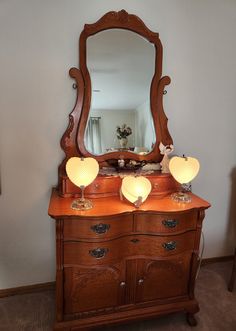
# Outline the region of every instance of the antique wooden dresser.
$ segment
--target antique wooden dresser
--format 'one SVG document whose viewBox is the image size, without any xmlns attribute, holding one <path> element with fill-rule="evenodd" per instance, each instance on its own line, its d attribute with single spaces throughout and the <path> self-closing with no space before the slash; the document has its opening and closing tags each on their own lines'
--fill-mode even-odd
<svg viewBox="0 0 236 331">
<path fill-rule="evenodd" d="M 56 220 L 56 257 L 57 261 L 56 280 L 56 322 L 53 330 L 75 331 L 92 329 L 106 325 L 112 325 L 145 319 L 175 312 L 185 312 L 190 325 L 196 325 L 194 315 L 199 309 L 198 303 L 194 296 L 195 279 L 199 263 L 199 247 L 203 218 L 209 203 L 191 193 L 191 203 L 177 203 L 171 199 L 171 193 L 176 191 L 179 186 L 170 174 L 164 174 L 159 171 L 151 171 L 143 174 L 151 181 L 152 191 L 146 201 L 138 208 L 120 197 L 121 171 L 114 175 L 99 174 L 93 183 L 86 188 L 85 195 L 93 201 L 93 208 L 85 211 L 71 209 L 72 200 L 80 194 L 80 190 L 70 182 L 65 171 L 65 163 L 71 156 L 84 157 L 91 156 L 97 159 L 101 168 L 110 165 L 110 160 L 131 160 L 148 163 L 160 162 L 162 158 L 158 147 L 161 141 L 165 146 L 173 143 L 167 128 L 167 120 L 162 105 L 163 89 L 170 81 L 169 77 L 161 77 L 162 49 L 158 34 L 149 30 L 139 18 L 123 11 L 106 13 L 96 24 L 85 25 L 80 38 L 80 69 L 72 68 L 69 74 L 76 80 L 77 94 L 76 106 L 70 115 L 69 125 L 60 142 L 66 156 L 59 168 L 59 182 L 57 188 L 53 188 L 49 208 L 49 215 Z M 148 154 L 136 154 L 127 150 L 121 150 L 97 155 L 88 150 L 85 143 L 85 132 L 91 104 L 91 81 L 86 62 L 86 39 L 101 31 L 119 28 L 140 35 L 153 44 L 156 53 L 154 74 L 150 87 L 150 108 L 154 124 L 156 140 Z"/>
</svg>

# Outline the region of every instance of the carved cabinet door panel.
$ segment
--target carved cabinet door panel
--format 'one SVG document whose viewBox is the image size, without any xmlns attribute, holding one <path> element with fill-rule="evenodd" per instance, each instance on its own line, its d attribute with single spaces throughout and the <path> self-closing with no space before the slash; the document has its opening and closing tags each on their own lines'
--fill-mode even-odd
<svg viewBox="0 0 236 331">
<path fill-rule="evenodd" d="M 190 274 L 191 252 L 184 253 L 172 256 L 170 258 L 160 259 L 137 259 L 137 269 L 136 302 L 145 302 L 154 300 L 171 298 L 181 296 L 186 296 L 188 293 L 188 287 Z"/>
<path fill-rule="evenodd" d="M 72 267 L 66 267 L 64 270 L 64 313 L 67 314 L 79 313 L 84 311 L 99 310 L 106 308 L 122 305 L 124 303 L 125 293 L 125 269 L 122 262 L 113 266 L 104 266 L 84 267 L 80 266 Z"/>
</svg>

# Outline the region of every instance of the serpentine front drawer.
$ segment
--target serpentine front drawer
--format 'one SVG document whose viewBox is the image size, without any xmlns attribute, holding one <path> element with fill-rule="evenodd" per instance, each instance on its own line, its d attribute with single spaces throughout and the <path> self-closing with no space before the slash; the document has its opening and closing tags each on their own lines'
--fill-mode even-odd
<svg viewBox="0 0 236 331">
<path fill-rule="evenodd" d="M 106 239 L 115 237 L 126 234 L 132 232 L 133 222 L 133 214 L 123 214 L 121 215 L 111 216 L 107 217 L 85 218 L 81 217 L 75 218 L 64 218 L 64 240 L 90 239 Z"/>
<path fill-rule="evenodd" d="M 92 265 L 113 263 L 129 257 L 166 257 L 193 250 L 194 245 L 195 231 L 190 231 L 180 235 L 166 236 L 140 235 L 133 235 L 122 237 L 112 240 L 97 242 L 82 242 L 64 241 L 64 266 L 77 265 Z"/>
<path fill-rule="evenodd" d="M 197 220 L 197 211 L 189 211 L 182 213 L 165 213 L 161 214 L 148 212 L 135 214 L 134 216 L 135 220 L 135 231 L 144 233 L 167 234 L 179 233 L 197 229 L 196 228 Z"/>
</svg>

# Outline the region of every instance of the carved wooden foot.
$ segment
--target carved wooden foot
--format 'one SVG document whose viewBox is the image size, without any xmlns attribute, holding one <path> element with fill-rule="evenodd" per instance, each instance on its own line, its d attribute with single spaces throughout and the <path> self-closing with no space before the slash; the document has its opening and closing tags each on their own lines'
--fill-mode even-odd
<svg viewBox="0 0 236 331">
<path fill-rule="evenodd" d="M 186 316 L 187 323 L 191 326 L 196 326 L 197 324 L 197 320 L 195 319 L 194 314 L 190 313 L 187 313 Z"/>
</svg>

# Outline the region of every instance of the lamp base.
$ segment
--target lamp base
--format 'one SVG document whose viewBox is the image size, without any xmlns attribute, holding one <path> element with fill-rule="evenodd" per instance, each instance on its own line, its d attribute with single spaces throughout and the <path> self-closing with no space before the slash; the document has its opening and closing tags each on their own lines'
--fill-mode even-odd
<svg viewBox="0 0 236 331">
<path fill-rule="evenodd" d="M 92 208 L 93 206 L 92 202 L 90 200 L 81 198 L 79 199 L 77 199 L 72 202 L 71 207 L 74 210 L 87 210 Z"/>
<path fill-rule="evenodd" d="M 189 194 L 182 192 L 178 192 L 171 194 L 171 197 L 174 201 L 179 202 L 187 203 L 191 202 L 191 196 Z"/>
</svg>

